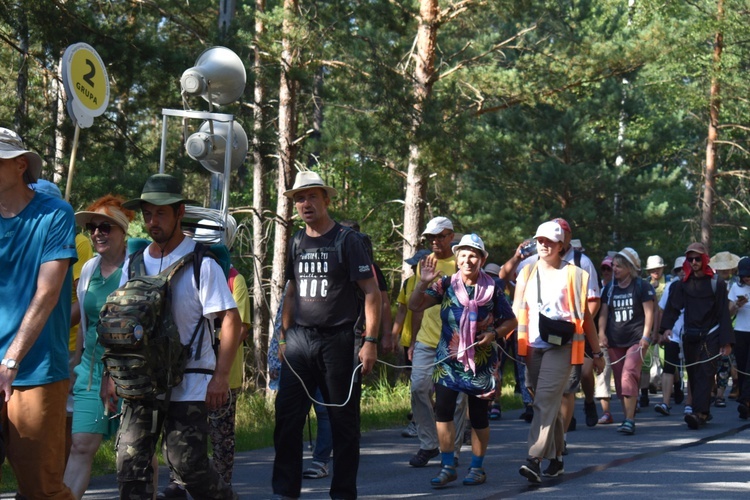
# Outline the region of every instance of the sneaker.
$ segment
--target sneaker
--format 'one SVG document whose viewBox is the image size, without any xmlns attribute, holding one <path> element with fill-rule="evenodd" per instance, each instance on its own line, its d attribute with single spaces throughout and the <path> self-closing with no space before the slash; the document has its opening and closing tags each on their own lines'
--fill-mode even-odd
<svg viewBox="0 0 750 500">
<path fill-rule="evenodd" d="M 500 420 L 501 418 L 501 409 L 499 405 L 495 404 L 493 404 L 491 410 L 490 408 L 489 415 L 488 415 L 490 420 Z"/>
<path fill-rule="evenodd" d="M 674 400 L 675 404 L 680 404 L 684 401 L 685 395 L 680 385 L 676 385 L 675 387 L 673 397 L 674 395 Z"/>
<path fill-rule="evenodd" d="M 691 414 L 693 413 L 692 406 L 688 405 L 686 405 L 684 409 L 684 414 L 687 415 Z"/>
<path fill-rule="evenodd" d="M 707 420 L 704 418 L 702 418 L 697 415 L 693 413 L 685 415 L 684 419 L 687 424 L 688 428 L 693 429 L 691 430 L 696 430 L 705 425 Z"/>
<path fill-rule="evenodd" d="M 157 499 L 187 499 L 187 492 L 181 485 L 171 480 L 165 489 L 157 495 Z"/>
<path fill-rule="evenodd" d="M 596 407 L 596 403 L 592 401 L 593 402 L 584 402 L 584 410 L 586 418 L 586 425 L 589 427 L 595 427 L 599 419 Z"/>
<path fill-rule="evenodd" d="M 456 469 L 450 466 L 443 466 L 440 471 L 438 475 L 430 480 L 430 485 L 434 488 L 440 488 L 445 486 L 449 483 L 456 480 L 457 476 Z"/>
<path fill-rule="evenodd" d="M 519 472 L 521 475 L 527 478 L 529 482 L 536 484 L 540 484 L 541 482 L 540 467 L 539 460 L 535 458 L 528 458 L 525 464 L 520 467 Z"/>
<path fill-rule="evenodd" d="M 556 477 L 562 475 L 564 472 L 563 460 L 551 459 L 549 465 L 543 472 L 543 477 Z"/>
<path fill-rule="evenodd" d="M 665 416 L 669 416 L 670 414 L 671 407 L 664 403 L 660 403 L 660 404 L 655 405 L 655 411 L 660 414 Z"/>
<path fill-rule="evenodd" d="M 738 404 L 738 408 L 739 418 L 744 419 L 742 420 L 747 420 L 750 415 L 750 408 L 746 403 L 742 402 Z"/>
<path fill-rule="evenodd" d="M 521 414 L 519 418 L 530 424 L 533 419 L 533 414 L 534 414 L 532 405 L 526 405 L 525 407 L 525 411 Z"/>
<path fill-rule="evenodd" d="M 577 421 L 575 417 L 573 416 L 568 427 L 567 432 L 571 432 L 576 430 L 577 425 Z"/>
<path fill-rule="evenodd" d="M 604 412 L 601 418 L 599 418 L 598 423 L 598 424 L 603 425 L 613 424 L 614 422 L 613 418 L 610 412 Z"/>
<path fill-rule="evenodd" d="M 316 461 L 313 461 L 310 467 L 303 471 L 303 478 L 308 479 L 319 479 L 327 477 L 329 474 L 328 465 L 324 463 Z"/>
<path fill-rule="evenodd" d="M 622 424 L 618 427 L 617 431 L 624 434 L 629 435 L 633 435 L 635 432 L 635 422 L 630 419 L 625 419 Z"/>
<path fill-rule="evenodd" d="M 417 425 L 415 421 L 411 421 L 405 429 L 401 432 L 401 436 L 405 438 L 414 438 L 418 437 Z"/>
<path fill-rule="evenodd" d="M 720 397 L 717 397 L 714 404 L 715 407 L 720 408 L 726 407 L 726 403 L 724 398 Z"/>
<path fill-rule="evenodd" d="M 480 485 L 486 482 L 486 474 L 483 468 L 469 468 L 468 474 L 466 476 L 463 480 L 463 485 L 471 486 L 476 485 Z"/>
<path fill-rule="evenodd" d="M 430 459 L 437 457 L 439 454 L 439 448 L 434 449 L 430 450 L 421 449 L 410 459 L 409 464 L 414 467 L 423 467 L 427 465 Z"/>
<path fill-rule="evenodd" d="M 644 408 L 648 407 L 650 402 L 649 399 L 648 393 L 644 394 L 641 394 L 640 398 L 639 399 L 639 407 Z"/>
</svg>

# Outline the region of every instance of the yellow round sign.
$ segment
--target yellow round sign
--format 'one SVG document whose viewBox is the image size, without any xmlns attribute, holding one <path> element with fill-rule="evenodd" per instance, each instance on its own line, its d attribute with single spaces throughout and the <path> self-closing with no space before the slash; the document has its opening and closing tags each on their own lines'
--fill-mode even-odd
<svg viewBox="0 0 750 500">
<path fill-rule="evenodd" d="M 84 43 L 78 43 L 67 48 L 63 57 L 64 69 L 63 73 L 65 86 L 69 98 L 74 100 L 78 109 L 91 117 L 97 117 L 105 112 L 109 99 L 109 84 L 107 72 L 99 55 L 92 47 Z"/>
</svg>

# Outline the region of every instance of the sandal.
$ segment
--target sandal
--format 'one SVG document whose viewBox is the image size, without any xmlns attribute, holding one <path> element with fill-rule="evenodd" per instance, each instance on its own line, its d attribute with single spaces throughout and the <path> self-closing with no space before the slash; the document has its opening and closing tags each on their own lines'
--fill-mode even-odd
<svg viewBox="0 0 750 500">
<path fill-rule="evenodd" d="M 614 423 L 614 421 L 612 415 L 608 412 L 604 412 L 600 419 L 598 420 L 598 424 L 602 425 L 606 425 Z"/>
<path fill-rule="evenodd" d="M 486 479 L 486 474 L 483 468 L 469 468 L 468 474 L 466 476 L 463 480 L 463 484 L 469 486 L 475 485 L 479 485 L 485 483 Z"/>
<path fill-rule="evenodd" d="M 329 473 L 327 464 L 321 462 L 313 461 L 310 467 L 306 469 L 303 473 L 303 478 L 308 479 L 319 479 L 327 477 Z"/>
<path fill-rule="evenodd" d="M 630 419 L 625 419 L 623 423 L 618 427 L 617 431 L 624 434 L 631 435 L 635 433 L 635 422 Z"/>
<path fill-rule="evenodd" d="M 430 480 L 430 485 L 434 488 L 440 488 L 445 486 L 449 483 L 457 479 L 457 475 L 455 467 L 447 466 L 443 466 L 441 470 L 438 475 Z"/>
</svg>

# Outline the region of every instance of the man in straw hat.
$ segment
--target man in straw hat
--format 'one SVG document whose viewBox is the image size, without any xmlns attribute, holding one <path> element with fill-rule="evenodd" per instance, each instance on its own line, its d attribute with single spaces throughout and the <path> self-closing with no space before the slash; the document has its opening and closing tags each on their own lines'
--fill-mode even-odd
<svg viewBox="0 0 750 500">
<path fill-rule="evenodd" d="M 26 498 L 73 498 L 71 491 L 64 485 L 66 405 L 68 389 L 68 336 L 70 321 L 70 298 L 72 294 L 72 264 L 76 262 L 75 226 L 72 208 L 64 201 L 30 189 L 27 185 L 37 181 L 41 171 L 42 159 L 38 154 L 26 149 L 19 135 L 7 128 L 0 128 L 0 260 L 2 267 L 0 274 L 0 354 L 0 391 L 6 405 L 2 425 L 7 432 L 3 437 L 7 446 L 7 456 L 17 478 L 19 494 Z"/>
<path fill-rule="evenodd" d="M 709 260 L 706 248 L 702 243 L 696 242 L 688 246 L 685 253 L 686 261 L 683 266 L 686 275 L 682 280 L 675 283 L 670 289 L 669 299 L 664 310 L 661 326 L 666 337 L 671 339 L 673 327 L 684 308 L 684 326 L 682 338 L 685 361 L 687 365 L 689 389 L 692 399 L 693 413 L 685 415 L 685 421 L 690 429 L 698 429 L 706 424 L 710 418 L 710 398 L 717 367 L 715 358 L 718 353 L 725 357 L 731 354 L 734 337 L 729 310 L 726 283 L 708 266 Z"/>
<path fill-rule="evenodd" d="M 355 231 L 345 228 L 331 218 L 327 210 L 337 190 L 325 184 L 318 174 L 311 171 L 298 172 L 292 189 L 285 191 L 283 195 L 293 200 L 298 214 L 306 226 L 293 237 L 286 263 L 287 290 L 284 299 L 281 328 L 279 334 L 279 349 L 283 362 L 275 408 L 276 425 L 274 432 L 275 455 L 272 484 L 274 494 L 294 498 L 300 497 L 302 474 L 302 430 L 311 405 L 310 395 L 319 388 L 327 405 L 332 429 L 335 464 L 330 490 L 331 498 L 357 498 L 356 480 L 359 463 L 361 379 L 352 380 L 357 357 L 362 364 L 362 374 L 370 373 L 376 361 L 381 305 L 381 296 L 364 243 Z M 355 331 L 362 310 L 361 292 L 364 296 L 365 331 L 363 338 L 356 338 Z"/>
<path fill-rule="evenodd" d="M 182 382 L 172 389 L 168 403 L 163 400 L 126 400 L 123 405 L 123 416 L 117 439 L 117 472 L 121 498 L 152 498 L 154 491 L 150 464 L 162 427 L 165 456 L 176 476 L 194 498 L 229 499 L 238 497 L 208 461 L 208 411 L 225 405 L 229 390 L 229 372 L 239 344 L 241 320 L 225 276 L 219 264 L 213 258 L 203 258 L 200 269 L 200 283 L 196 283 L 191 265 L 183 269 L 172 279 L 172 313 L 183 345 L 189 345 L 197 324 L 204 329 L 215 320 L 221 320 L 222 336 L 217 355 L 214 351 L 211 330 L 196 335 Z M 146 181 L 140 197 L 122 204 L 127 209 L 140 209 L 148 232 L 153 241 L 143 251 L 143 262 L 147 275 L 156 275 L 195 249 L 196 242 L 182 232 L 182 224 L 186 203 L 193 202 L 182 197 L 180 182 L 170 174 L 155 174 Z M 128 280 L 128 273 L 123 273 L 121 286 Z M 122 269 L 129 269 L 129 256 Z"/>
</svg>

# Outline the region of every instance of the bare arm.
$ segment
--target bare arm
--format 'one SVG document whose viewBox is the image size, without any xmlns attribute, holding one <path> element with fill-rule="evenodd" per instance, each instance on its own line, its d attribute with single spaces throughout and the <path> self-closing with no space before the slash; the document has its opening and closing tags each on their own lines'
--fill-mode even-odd
<svg viewBox="0 0 750 500">
<path fill-rule="evenodd" d="M 648 301 L 642 303 L 645 318 L 644 320 L 643 335 L 640 344 L 643 349 L 649 349 L 651 342 L 651 333 L 653 325 L 654 315 L 654 301 Z"/>
<path fill-rule="evenodd" d="M 278 356 L 279 360 L 283 361 L 286 347 L 286 338 L 285 340 L 286 331 L 293 325 L 294 317 L 294 295 L 296 292 L 296 281 L 289 281 L 286 287 L 286 292 L 283 300 L 282 313 L 282 324 L 279 333 L 279 343 Z"/>
<path fill-rule="evenodd" d="M 357 281 L 358 285 L 365 294 L 365 337 L 371 337 L 377 339 L 380 326 L 382 306 L 382 299 L 375 277 Z M 366 375 L 371 371 L 377 359 L 377 344 L 373 342 L 364 341 L 359 353 L 359 358 L 363 365 L 361 374 Z"/>
<path fill-rule="evenodd" d="M 583 326 L 586 339 L 593 353 L 597 354 L 601 352 L 601 348 L 599 346 L 600 342 L 596 330 L 592 315 L 588 309 L 586 309 L 584 317 L 584 322 Z M 593 362 L 594 368 L 598 374 L 603 370 L 605 363 L 603 357 L 593 356 Z"/>
<path fill-rule="evenodd" d="M 30 302 L 20 326 L 4 357 L 8 359 L 14 359 L 20 363 L 36 341 L 59 299 L 61 290 L 70 264 L 70 259 L 61 259 L 43 263 L 40 267 L 36 285 L 36 291 Z M 12 391 L 12 385 L 18 370 L 10 370 L 4 366 L 0 366 L 0 392 L 4 392 L 6 403 L 10 398 Z"/>
<path fill-rule="evenodd" d="M 395 336 L 392 336 L 392 330 L 393 324 L 392 315 L 388 293 L 385 291 L 380 291 L 381 301 L 382 299 L 381 322 L 381 345 L 384 352 L 392 352 L 395 348 Z"/>
<path fill-rule="evenodd" d="M 608 343 L 606 333 L 607 328 L 608 312 L 608 305 L 603 302 L 601 306 L 599 320 L 599 344 L 604 347 L 608 347 Z"/>
<path fill-rule="evenodd" d="M 241 321 L 238 310 L 235 307 L 217 314 L 221 321 L 221 340 L 214 373 L 208 385 L 206 397 L 206 404 L 209 409 L 217 409 L 226 403 L 228 397 L 229 385 L 229 376 L 230 370 L 240 343 L 241 329 Z"/>
</svg>

